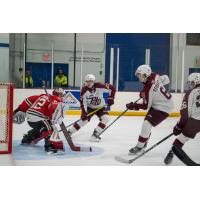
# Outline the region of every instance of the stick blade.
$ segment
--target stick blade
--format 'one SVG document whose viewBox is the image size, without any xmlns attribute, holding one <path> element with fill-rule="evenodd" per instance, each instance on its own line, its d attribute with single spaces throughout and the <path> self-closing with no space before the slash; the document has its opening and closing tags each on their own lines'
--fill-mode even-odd
<svg viewBox="0 0 200 200">
<path fill-rule="evenodd" d="M 92 152 L 92 147 L 84 147 L 80 146 L 82 147 L 77 146 L 73 146 L 75 147 L 72 147 L 72 151 L 86 152 Z"/>
<path fill-rule="evenodd" d="M 122 163 L 129 164 L 131 163 L 130 160 L 124 157 L 120 156 L 115 156 L 115 160 L 117 160 L 117 161 Z"/>
<path fill-rule="evenodd" d="M 195 162 L 185 153 L 183 149 L 175 146 L 172 147 L 173 152 L 185 165 L 190 166 L 200 166 L 200 164 L 199 164 Z"/>
<path fill-rule="evenodd" d="M 80 147 L 80 151 L 87 152 L 92 152 L 92 147 Z"/>
</svg>

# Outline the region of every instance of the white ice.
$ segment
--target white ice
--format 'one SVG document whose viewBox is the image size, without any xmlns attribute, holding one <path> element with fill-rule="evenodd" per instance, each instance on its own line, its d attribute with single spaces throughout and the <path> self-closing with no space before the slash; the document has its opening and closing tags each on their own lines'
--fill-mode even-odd
<svg viewBox="0 0 200 200">
<path fill-rule="evenodd" d="M 176 136 L 173 136 L 131 164 L 124 164 L 119 162 L 114 159 L 115 156 L 122 156 L 127 154 L 129 149 L 133 147 L 137 143 L 137 139 L 141 129 L 141 127 L 144 117 L 122 117 L 118 120 L 109 128 L 101 135 L 102 141 L 99 143 L 93 143 L 89 141 L 91 135 L 98 122 L 97 116 L 94 116 L 88 125 L 84 127 L 72 137 L 74 142 L 85 146 L 90 146 L 97 147 L 97 149 L 101 149 L 100 154 L 91 156 L 81 156 L 77 151 L 75 155 L 72 152 L 68 151 L 65 153 L 73 155 L 63 159 L 62 157 L 55 159 L 52 156 L 51 159 L 32 159 L 26 160 L 16 159 L 13 152 L 9 159 L 5 159 L 5 156 L 0 156 L 0 165 L 17 165 L 24 166 L 31 165 L 46 165 L 44 166 L 52 165 L 83 166 L 122 166 L 166 166 L 163 162 L 164 158 L 168 152 Z M 172 132 L 173 127 L 176 123 L 178 119 L 176 118 L 169 118 L 153 129 L 148 145 L 147 149 Z M 200 142 L 200 136 L 199 135 L 193 140 L 191 140 L 185 144 L 184 149 L 189 156 L 196 162 L 200 162 L 200 154 L 199 150 Z M 21 125 L 14 125 L 13 130 L 13 140 L 20 142 L 23 135 L 30 129 L 26 122 Z M 71 123 L 79 118 L 79 116 L 67 116 L 64 121 L 66 125 Z M 173 166 L 184 165 L 178 158 L 174 157 L 173 163 L 170 165 Z M 22 155 L 25 157 L 29 154 L 31 149 L 27 147 L 26 155 Z M 112 116 L 110 120 L 113 121 L 117 116 Z M 61 132 L 61 137 L 66 144 L 66 142 Z M 44 150 L 41 147 L 41 154 L 44 154 Z"/>
</svg>

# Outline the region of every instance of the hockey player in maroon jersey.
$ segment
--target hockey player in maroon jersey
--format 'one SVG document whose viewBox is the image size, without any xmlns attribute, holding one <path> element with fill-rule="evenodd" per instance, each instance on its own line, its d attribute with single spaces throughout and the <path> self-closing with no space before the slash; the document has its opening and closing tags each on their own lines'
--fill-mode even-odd
<svg viewBox="0 0 200 200">
<path fill-rule="evenodd" d="M 193 73 L 189 75 L 188 80 L 188 85 L 190 89 L 185 95 L 183 98 L 182 105 L 180 112 L 181 116 L 180 119 L 174 127 L 173 130 L 174 135 L 178 136 L 174 141 L 172 146 L 177 146 L 178 148 L 182 148 L 185 143 L 190 139 L 193 139 L 200 130 L 200 74 L 198 73 Z M 173 158 L 173 152 L 171 149 L 164 160 L 165 165 L 166 164 L 170 164 L 172 162 Z"/>
<path fill-rule="evenodd" d="M 25 120 L 26 112 L 33 104 L 37 99 L 40 96 L 38 95 L 35 95 L 27 97 L 23 102 L 22 100 L 21 104 L 13 111 L 13 122 L 17 124 L 20 124 L 24 122 Z"/>
<path fill-rule="evenodd" d="M 149 65 L 142 65 L 137 68 L 137 69 L 135 73 L 140 82 L 144 84 L 143 90 L 140 92 L 140 96 L 143 100 L 143 103 L 139 104 L 140 103 L 134 103 L 132 102 L 127 104 L 126 107 L 131 110 L 148 109 L 148 112 L 145 118 L 143 123 L 141 132 L 138 139 L 137 145 L 129 150 L 129 153 L 132 154 L 142 153 L 147 144 L 147 142 L 150 136 L 152 127 L 155 127 L 168 117 L 173 107 L 173 102 L 171 96 L 171 94 L 167 92 L 163 85 L 165 85 L 169 83 L 169 79 L 167 75 L 159 76 L 159 74 L 153 73 Z"/>
<path fill-rule="evenodd" d="M 63 144 L 63 143 L 59 138 L 59 136 L 55 138 L 52 141 L 53 132 L 55 128 L 55 124 L 59 123 L 60 124 L 61 124 L 64 117 L 63 114 L 66 108 L 66 105 L 62 102 L 63 92 L 62 88 L 58 88 L 53 91 L 52 95 L 43 94 L 38 96 L 37 100 L 33 103 L 33 104 L 27 111 L 27 121 L 29 125 L 32 129 L 28 133 L 24 135 L 22 140 L 21 143 L 24 144 L 35 144 L 40 141 L 40 140 L 45 139 L 45 151 L 49 152 L 50 151 L 56 153 L 59 151 L 64 151 Z"/>
<path fill-rule="evenodd" d="M 74 123 L 68 130 L 68 131 L 70 135 L 77 131 L 82 127 L 86 125 L 94 114 L 88 116 L 89 114 L 99 108 L 102 108 L 95 113 L 99 119 L 100 121 L 94 131 L 91 137 L 91 141 L 97 142 L 101 140 L 102 139 L 98 136 L 106 126 L 109 121 L 108 112 L 106 108 L 105 109 L 106 104 L 104 99 L 103 96 L 104 91 L 109 91 L 109 96 L 107 101 L 107 105 L 110 106 L 114 104 L 115 93 L 116 91 L 114 87 L 111 84 L 95 82 L 95 76 L 92 74 L 88 74 L 85 78 L 85 86 L 81 88 L 80 105 L 82 111 L 81 118 L 78 122 Z"/>
</svg>

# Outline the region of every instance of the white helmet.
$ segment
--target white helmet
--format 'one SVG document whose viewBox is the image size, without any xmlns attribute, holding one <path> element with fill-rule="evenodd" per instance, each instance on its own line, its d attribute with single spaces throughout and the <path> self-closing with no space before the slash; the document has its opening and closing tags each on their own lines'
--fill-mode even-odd
<svg viewBox="0 0 200 200">
<path fill-rule="evenodd" d="M 62 97 L 64 94 L 64 90 L 61 88 L 55 88 L 52 93 L 52 95 Z"/>
<path fill-rule="evenodd" d="M 146 65 L 140 65 L 137 69 L 135 73 L 135 75 L 139 74 L 146 75 L 146 77 L 149 77 L 150 76 L 152 71 L 150 67 L 151 66 L 144 64 Z"/>
<path fill-rule="evenodd" d="M 191 88 L 192 86 L 192 88 L 198 84 L 200 84 L 200 73 L 193 73 L 189 75 L 188 78 L 188 83 Z"/>
<path fill-rule="evenodd" d="M 91 81 L 89 80 L 95 81 L 95 76 L 92 74 L 87 74 L 85 77 L 85 81 Z"/>
</svg>

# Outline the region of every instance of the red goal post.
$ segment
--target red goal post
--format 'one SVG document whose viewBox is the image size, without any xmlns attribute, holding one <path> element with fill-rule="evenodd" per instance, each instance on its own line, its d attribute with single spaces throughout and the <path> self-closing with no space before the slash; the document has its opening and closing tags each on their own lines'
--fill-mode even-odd
<svg viewBox="0 0 200 200">
<path fill-rule="evenodd" d="M 14 85 L 11 83 L 0 83 L 0 154 L 8 154 L 12 152 L 12 136 L 13 118 L 13 93 Z"/>
</svg>

